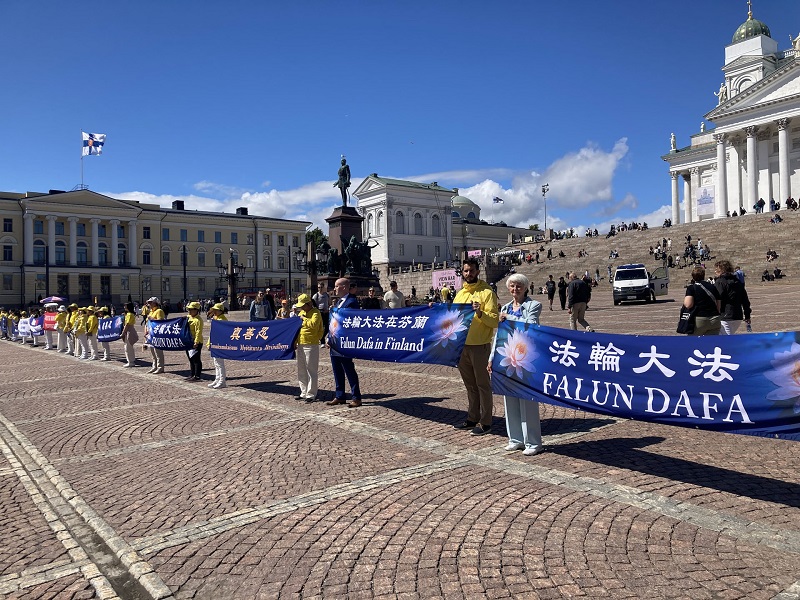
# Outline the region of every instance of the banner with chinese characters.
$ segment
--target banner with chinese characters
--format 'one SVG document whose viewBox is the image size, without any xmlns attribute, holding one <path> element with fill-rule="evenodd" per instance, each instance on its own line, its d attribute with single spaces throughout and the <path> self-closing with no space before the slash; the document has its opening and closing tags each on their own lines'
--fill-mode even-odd
<svg viewBox="0 0 800 600">
<path fill-rule="evenodd" d="M 392 310 L 365 310 L 350 309 L 332 310 L 330 316 L 329 339 L 331 347 L 343 356 L 361 359 L 392 362 L 427 363 L 454 366 L 458 364 L 474 314 L 473 306 L 466 304 L 436 304 L 431 307 L 426 306 Z"/>
<path fill-rule="evenodd" d="M 44 316 L 37 317 L 32 317 L 29 319 L 30 335 L 34 336 L 39 337 L 44 335 L 43 327 L 44 321 Z"/>
<path fill-rule="evenodd" d="M 145 344 L 163 350 L 187 350 L 193 348 L 193 340 L 188 325 L 188 317 L 179 317 L 181 318 L 151 321 L 147 321 L 147 335 L 145 340 Z"/>
<path fill-rule="evenodd" d="M 255 322 L 238 322 L 215 320 L 210 321 L 210 349 L 212 358 L 247 361 L 287 360 L 295 358 L 294 347 L 302 322 L 298 316 L 293 318 Z"/>
<path fill-rule="evenodd" d="M 108 318 L 99 319 L 97 338 L 98 342 L 111 342 L 120 339 L 123 327 L 123 318 L 121 315 Z"/>
<path fill-rule="evenodd" d="M 588 333 L 503 321 L 498 329 L 492 365 L 492 385 L 494 393 L 535 400 L 568 408 L 585 410 L 617 417 L 731 433 L 771 437 L 800 441 L 800 332 L 695 337 L 675 336 L 635 336 Z"/>
</svg>

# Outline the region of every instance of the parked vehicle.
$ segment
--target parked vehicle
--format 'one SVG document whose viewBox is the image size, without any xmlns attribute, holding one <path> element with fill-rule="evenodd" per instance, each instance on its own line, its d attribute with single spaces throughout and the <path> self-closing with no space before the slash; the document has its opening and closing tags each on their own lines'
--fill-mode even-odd
<svg viewBox="0 0 800 600">
<path fill-rule="evenodd" d="M 655 302 L 657 296 L 664 296 L 668 294 L 669 275 L 667 267 L 657 267 L 651 275 L 644 264 L 627 264 L 617 267 L 613 279 L 613 297 L 614 305 L 618 305 L 624 301 L 636 301 Z"/>
</svg>

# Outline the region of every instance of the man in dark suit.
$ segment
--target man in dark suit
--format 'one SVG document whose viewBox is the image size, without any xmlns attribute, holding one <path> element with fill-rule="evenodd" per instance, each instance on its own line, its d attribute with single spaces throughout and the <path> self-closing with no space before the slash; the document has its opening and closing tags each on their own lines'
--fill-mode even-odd
<svg viewBox="0 0 800 600">
<path fill-rule="evenodd" d="M 331 347 L 330 355 L 335 384 L 335 399 L 326 403 L 330 406 L 345 404 L 345 376 L 351 387 L 352 401 L 347 405 L 351 408 L 360 407 L 362 403 L 358 377 L 352 358 L 344 357 Z M 351 284 L 347 278 L 339 278 L 334 285 L 334 295 L 340 299 L 331 307 L 331 313 L 343 308 L 354 309 L 360 309 L 359 303 L 356 296 L 357 284 Z M 329 344 L 326 338 L 326 346 L 330 348 Z"/>
</svg>

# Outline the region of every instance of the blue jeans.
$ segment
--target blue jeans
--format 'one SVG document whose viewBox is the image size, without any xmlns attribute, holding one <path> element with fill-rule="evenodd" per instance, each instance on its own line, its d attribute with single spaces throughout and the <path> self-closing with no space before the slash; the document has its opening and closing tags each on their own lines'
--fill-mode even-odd
<svg viewBox="0 0 800 600">
<path fill-rule="evenodd" d="M 539 405 L 538 401 L 514 397 L 504 396 L 506 425 L 509 441 L 513 443 L 524 443 L 526 448 L 538 447 L 542 445 L 541 426 L 539 415 Z"/>
</svg>

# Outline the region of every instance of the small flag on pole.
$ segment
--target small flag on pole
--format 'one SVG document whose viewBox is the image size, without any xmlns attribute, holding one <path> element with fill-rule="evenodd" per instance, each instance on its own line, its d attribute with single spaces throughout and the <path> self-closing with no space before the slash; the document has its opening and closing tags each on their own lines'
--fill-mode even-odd
<svg viewBox="0 0 800 600">
<path fill-rule="evenodd" d="M 98 155 L 102 154 L 102 150 L 105 142 L 106 134 L 90 133 L 82 132 L 83 145 L 82 150 L 82 156 L 94 155 Z"/>
<path fill-rule="evenodd" d="M 498 203 L 500 204 L 504 203 L 504 200 L 498 197 L 494 197 L 493 199 L 493 203 L 498 204 Z"/>
</svg>

